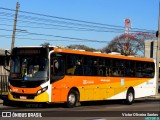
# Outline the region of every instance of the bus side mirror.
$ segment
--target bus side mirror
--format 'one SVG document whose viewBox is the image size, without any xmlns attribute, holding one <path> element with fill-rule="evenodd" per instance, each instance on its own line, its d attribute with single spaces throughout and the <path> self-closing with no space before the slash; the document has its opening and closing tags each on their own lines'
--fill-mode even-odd
<svg viewBox="0 0 160 120">
<path fill-rule="evenodd" d="M 7 50 L 5 50 L 5 56 L 10 56 L 12 54 Z"/>
<path fill-rule="evenodd" d="M 5 54 L 4 63 L 4 69 L 9 72 L 10 72 L 9 66 L 10 56 L 10 52 L 7 50 L 5 50 Z"/>
</svg>

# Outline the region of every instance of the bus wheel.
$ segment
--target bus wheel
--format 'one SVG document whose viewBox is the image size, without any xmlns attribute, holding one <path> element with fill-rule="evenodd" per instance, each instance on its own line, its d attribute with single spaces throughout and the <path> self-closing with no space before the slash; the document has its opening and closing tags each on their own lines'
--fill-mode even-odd
<svg viewBox="0 0 160 120">
<path fill-rule="evenodd" d="M 129 106 L 130 105 L 134 102 L 134 90 L 130 90 L 132 89 L 128 90 L 126 98 L 126 102 Z"/>
<path fill-rule="evenodd" d="M 79 95 L 77 91 L 73 90 L 69 90 L 71 91 L 68 93 L 67 101 L 66 106 L 67 104 L 67 107 L 71 108 L 75 107 L 78 103 L 79 99 Z"/>
</svg>

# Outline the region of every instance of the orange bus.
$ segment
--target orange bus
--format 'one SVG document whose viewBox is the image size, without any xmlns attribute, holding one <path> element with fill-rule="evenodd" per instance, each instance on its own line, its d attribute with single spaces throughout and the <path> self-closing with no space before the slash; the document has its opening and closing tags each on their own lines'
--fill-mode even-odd
<svg viewBox="0 0 160 120">
<path fill-rule="evenodd" d="M 108 54 L 104 53 L 88 52 L 80 50 L 65 49 L 56 47 L 15 47 L 12 51 L 11 56 L 9 82 L 8 99 L 12 101 L 31 102 L 36 102 L 57 103 L 61 102 L 65 103 L 69 107 L 75 107 L 82 101 L 110 100 L 113 99 L 125 99 L 127 104 L 132 104 L 135 98 L 138 98 L 148 96 L 155 95 L 156 91 L 156 76 L 155 74 L 156 68 L 154 59 L 144 58 L 131 57 L 120 55 Z"/>
</svg>

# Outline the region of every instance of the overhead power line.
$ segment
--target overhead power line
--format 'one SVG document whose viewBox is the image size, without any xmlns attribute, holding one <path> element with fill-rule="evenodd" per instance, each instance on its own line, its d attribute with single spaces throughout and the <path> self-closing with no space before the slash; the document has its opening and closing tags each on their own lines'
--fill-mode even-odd
<svg viewBox="0 0 160 120">
<path fill-rule="evenodd" d="M 54 29 L 63 30 L 67 30 L 82 31 L 86 31 L 101 32 L 110 32 L 119 33 L 123 33 L 123 30 L 118 30 L 117 32 L 117 29 L 105 30 L 93 29 L 89 28 L 77 27 L 73 27 L 60 25 L 48 24 L 44 24 L 49 26 L 51 27 L 41 26 L 36 26 L 22 25 L 17 25 L 17 27 L 33 28 L 37 29 L 35 28 L 44 29 Z M 27 21 L 24 22 L 28 22 L 32 24 L 32 23 L 39 24 L 41 25 L 42 23 L 33 22 Z M 13 25 L 7 24 L 0 24 L 1 25 L 7 26 L 11 26 Z M 19 22 L 23 22 L 25 21 L 21 21 Z M 59 27 L 61 28 L 56 28 Z"/>
<path fill-rule="evenodd" d="M 16 37 L 16 39 L 25 40 L 39 41 L 65 41 L 78 42 L 84 42 L 81 40 L 70 40 L 66 39 L 68 40 L 64 40 L 60 39 L 62 40 L 58 39 L 60 40 L 56 39 L 55 40 L 51 39 L 47 39 L 43 38 L 44 39 L 39 38 L 35 39 L 37 38 L 25 37 L 26 38 L 22 37 Z M 11 35 L 0 35 L 0 37 L 5 38 L 12 38 Z M 87 41 L 85 42 L 89 42 L 91 41 Z M 102 43 L 103 43 L 103 42 L 102 41 Z"/>
<path fill-rule="evenodd" d="M 68 18 L 60 17 L 48 15 L 36 13 L 24 11 L 20 11 L 18 12 L 29 14 L 41 16 L 46 17 L 55 18 L 59 19 L 72 21 L 77 22 L 86 23 L 90 24 L 94 24 L 106 26 L 111 26 L 114 27 L 112 26 L 117 27 L 121 27 L 123 26 L 118 26 L 106 24 L 99 23 L 86 21 L 81 20 L 77 20 Z M 5 7 L 0 7 L 0 9 L 11 11 L 16 11 L 14 9 L 4 8 Z"/>
<path fill-rule="evenodd" d="M 104 32 L 114 32 L 118 33 L 120 31 L 124 31 L 124 28 L 118 28 L 108 27 L 96 26 L 83 24 L 70 22 L 63 21 L 53 20 L 41 18 L 36 19 L 36 23 L 34 19 L 35 18 L 30 18 L 30 20 L 28 15 L 26 18 L 25 16 L 25 20 L 20 20 L 22 19 L 17 20 L 20 22 L 24 22 L 22 23 L 26 22 L 32 24 L 40 24 L 42 27 L 42 25 L 49 26 L 64 27 L 70 28 L 74 29 L 75 28 L 79 30 L 80 31 L 89 31 Z M 0 18 L 7 19 L 9 19 L 5 17 L 7 16 L 3 17 Z M 83 26 L 81 27 L 76 27 L 78 26 Z M 41 21 L 43 21 L 43 23 L 42 22 L 38 22 Z M 47 23 L 44 23 L 45 22 L 47 21 Z M 20 14 L 19 17 L 21 16 Z M 62 25 L 63 24 L 65 25 Z"/>
<path fill-rule="evenodd" d="M 34 28 L 49 29 L 53 29 L 64 30 L 68 30 L 83 31 L 87 31 L 102 32 L 108 32 L 119 33 L 123 33 L 124 31 L 124 29 L 114 28 L 106 28 L 106 30 L 104 29 L 96 29 L 90 28 L 80 27 L 76 27 L 64 25 L 53 24 L 38 22 L 29 21 L 25 20 L 18 20 L 19 22 L 26 23 L 30 23 L 30 25 L 18 25 L 16 26 L 23 27 Z M 1 17 L 2 20 L 14 20 L 12 19 L 7 18 L 5 17 Z M 146 33 L 151 33 L 155 34 L 155 32 L 151 31 L 153 32 L 149 31 L 143 31 Z M 142 31 L 137 31 L 133 30 L 130 32 L 144 32 Z M 38 25 L 38 27 L 34 26 L 31 26 L 31 24 L 36 25 Z M 3 25 L 9 26 L 11 25 L 4 24 L 0 24 Z M 62 27 L 60 28 L 55 28 L 57 27 Z M 49 26 L 51 27 L 46 27 Z"/>
<path fill-rule="evenodd" d="M 111 27 L 113 28 L 109 28 L 107 29 L 118 28 L 124 29 L 124 27 L 122 26 L 111 25 L 107 24 L 92 22 L 80 20 L 78 20 L 67 18 L 54 16 L 42 14 L 30 12 L 24 11 L 20 11 L 18 12 L 23 13 L 31 15 L 36 15 L 38 16 L 51 18 L 54 19 L 52 18 L 57 19 L 64 20 L 66 21 L 58 21 L 61 22 L 70 21 L 75 22 L 79 22 L 77 23 L 72 23 L 66 22 L 66 24 L 71 24 L 75 25 L 76 24 L 80 26 L 80 25 L 84 25 L 88 27 L 98 27 L 102 26 L 101 27 L 103 26 L 103 28 L 105 28 L 104 26 L 110 27 Z M 20 15 L 20 17 L 25 17 L 25 19 L 28 18 L 26 19 L 30 18 L 32 20 L 36 19 L 37 20 L 45 20 L 50 21 L 51 19 L 42 18 L 36 17 L 27 16 L 23 15 Z M 155 30 L 151 30 L 136 28 L 131 28 L 134 29 L 136 31 L 140 31 L 151 32 L 155 32 Z M 4 8 L 4 7 L 0 7 L 0 9 L 9 11 L 13 11 L 11 12 L 15 11 L 14 9 Z M 98 25 L 100 26 L 92 26 L 86 25 L 87 24 Z M 77 24 L 79 23 L 86 23 L 86 24 Z"/>
<path fill-rule="evenodd" d="M 76 38 L 72 37 L 60 36 L 52 35 L 40 33 L 36 33 L 24 31 L 21 31 L 21 33 L 25 33 L 33 35 L 44 36 L 50 37 L 54 37 L 66 39 L 79 40 L 93 42 L 103 42 L 103 43 L 107 41 L 94 40 L 88 39 Z M 13 30 L 5 29 L 0 29 L 0 30 L 7 31 L 11 31 Z"/>
<path fill-rule="evenodd" d="M 73 37 L 68 37 L 68 35 L 55 35 L 49 34 L 48 30 L 49 31 L 54 30 L 60 30 L 85 31 L 86 33 L 89 32 L 95 32 L 99 33 L 101 32 L 108 33 L 106 32 L 113 33 L 124 33 L 125 29 L 124 26 L 119 26 L 106 24 L 93 22 L 86 21 L 60 17 L 42 14 L 30 12 L 23 11 L 19 11 L 19 13 L 17 23 L 17 27 L 16 32 L 19 34 L 16 34 L 15 38 L 20 40 L 20 39 L 24 40 L 43 41 L 63 41 L 82 42 L 89 42 L 102 43 L 106 43 L 110 41 L 104 40 L 88 39 Z M 14 30 L 12 30 L 9 28 L 14 26 L 9 22 L 15 20 L 13 19 L 15 10 L 1 7 L 0 8 L 0 9 L 4 11 L 0 11 L 0 20 L 4 22 L 1 22 L 0 25 L 0 30 L 5 31 L 9 34 Z M 139 32 L 155 34 L 156 32 L 153 30 L 144 29 L 136 28 L 131 28 L 130 31 L 130 33 L 135 33 Z M 2 34 L 4 35 L 0 35 L 0 37 L 7 38 L 11 38 L 11 36 L 10 35 L 6 35 Z M 38 31 L 36 30 L 41 30 L 45 31 L 43 33 L 31 32 L 31 30 Z M 61 40 L 54 40 L 54 38 L 57 38 Z"/>
</svg>

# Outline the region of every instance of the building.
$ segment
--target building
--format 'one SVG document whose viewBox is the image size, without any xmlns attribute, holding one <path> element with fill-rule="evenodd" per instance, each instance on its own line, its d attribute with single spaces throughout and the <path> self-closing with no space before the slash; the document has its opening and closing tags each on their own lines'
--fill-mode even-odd
<svg viewBox="0 0 160 120">
<path fill-rule="evenodd" d="M 145 40 L 145 51 L 143 52 L 145 52 L 144 56 L 148 58 L 152 58 L 156 59 L 157 47 L 157 40 Z"/>
<path fill-rule="evenodd" d="M 8 70 L 7 72 L 4 68 L 5 54 L 5 50 L 4 49 L 0 49 L 0 75 L 8 75 Z"/>
<path fill-rule="evenodd" d="M 145 40 L 145 52 L 144 56 L 148 58 L 152 58 L 156 59 L 157 57 L 156 53 L 157 55 L 157 40 Z M 160 94 L 160 68 L 159 70 L 159 76 L 158 87 L 158 91 Z M 160 63 L 160 58 L 159 61 Z M 159 66 L 160 66 L 160 65 L 159 64 Z"/>
</svg>

